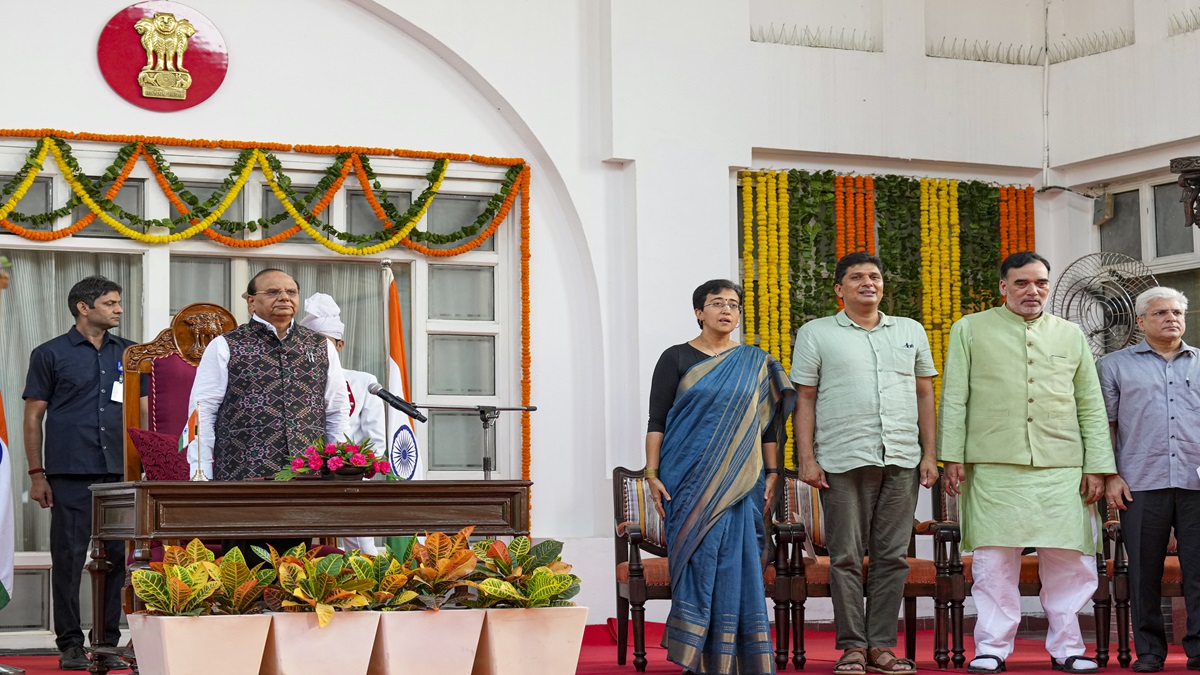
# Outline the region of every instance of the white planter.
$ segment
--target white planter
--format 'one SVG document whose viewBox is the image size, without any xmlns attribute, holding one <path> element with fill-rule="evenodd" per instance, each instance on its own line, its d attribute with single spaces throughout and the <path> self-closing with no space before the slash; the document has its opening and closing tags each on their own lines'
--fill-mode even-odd
<svg viewBox="0 0 1200 675">
<path fill-rule="evenodd" d="M 422 660 L 413 661 L 414 648 L 422 654 L 431 655 L 438 675 L 470 675 L 472 670 L 486 613 L 484 610 L 458 609 L 381 612 L 368 675 L 394 675 L 417 672 L 415 665 Z"/>
<path fill-rule="evenodd" d="M 206 675 L 213 672 L 213 661 L 215 650 L 219 650 L 220 661 L 219 668 L 223 675 L 255 675 L 259 673 L 271 620 L 267 615 L 176 617 L 130 614 L 128 619 L 139 671 L 147 675 Z"/>
<path fill-rule="evenodd" d="M 379 619 L 379 612 L 351 611 L 336 613 L 325 627 L 319 627 L 317 615 L 312 612 L 270 614 L 272 620 L 260 675 L 365 675 L 370 661 Z"/>
<path fill-rule="evenodd" d="M 558 607 L 527 609 L 488 609 L 472 673 L 478 675 L 559 675 L 576 672 L 588 611 L 586 607 Z"/>
</svg>

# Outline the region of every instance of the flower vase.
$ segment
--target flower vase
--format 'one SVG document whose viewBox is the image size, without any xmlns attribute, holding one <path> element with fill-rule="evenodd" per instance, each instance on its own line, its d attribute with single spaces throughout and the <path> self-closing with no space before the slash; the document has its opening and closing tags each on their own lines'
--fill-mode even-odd
<svg viewBox="0 0 1200 675">
<path fill-rule="evenodd" d="M 398 611 L 382 612 L 371 662 L 367 675 L 396 675 L 415 672 L 413 653 L 414 646 L 419 645 L 423 653 L 436 655 L 438 675 L 471 675 L 486 611 L 473 609 L 441 609 L 435 610 Z"/>
<path fill-rule="evenodd" d="M 474 662 L 473 675 L 557 675 L 574 672 L 577 667 L 588 611 L 586 607 L 564 607 L 487 609 L 482 633 Z"/>
<path fill-rule="evenodd" d="M 364 480 L 366 473 L 366 467 L 356 466 L 343 466 L 332 472 L 333 480 L 338 481 L 359 481 Z"/>
<path fill-rule="evenodd" d="M 260 675 L 365 675 L 371 658 L 380 613 L 363 611 L 338 611 L 325 627 L 319 627 L 316 612 L 291 612 L 270 614 L 272 620 Z"/>
<path fill-rule="evenodd" d="M 212 672 L 211 660 L 214 648 L 219 648 L 221 656 L 220 672 L 224 675 L 259 675 L 272 617 L 263 614 L 226 616 L 222 615 L 173 617 L 130 614 L 128 620 L 135 647 L 138 668 L 141 673 L 164 675 L 196 675 Z"/>
</svg>

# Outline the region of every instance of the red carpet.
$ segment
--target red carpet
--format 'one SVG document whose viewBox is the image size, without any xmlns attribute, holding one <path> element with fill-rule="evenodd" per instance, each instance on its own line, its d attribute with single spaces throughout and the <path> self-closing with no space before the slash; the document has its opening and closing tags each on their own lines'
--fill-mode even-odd
<svg viewBox="0 0 1200 675">
<path fill-rule="evenodd" d="M 615 619 L 610 619 L 608 625 L 592 625 L 587 627 L 576 675 L 634 675 L 631 638 L 625 666 L 616 666 Z M 1063 675 L 1050 669 L 1049 658 L 1042 640 L 1017 639 L 1015 652 L 1007 661 L 1007 671 L 1024 673 L 1028 675 Z M 831 674 L 835 663 L 841 652 L 834 648 L 834 633 L 808 631 L 805 644 L 807 661 L 803 673 Z M 681 672 L 679 667 L 667 661 L 665 650 L 659 647 L 663 629 L 662 623 L 648 623 L 647 628 L 647 673 L 676 675 Z M 932 673 L 939 672 L 933 657 L 933 631 L 919 631 L 917 641 L 917 664 L 920 671 Z M 1165 671 L 1186 672 L 1186 658 L 1180 646 L 1171 645 Z M 1114 644 L 1108 668 L 1101 672 L 1132 673 L 1131 669 L 1121 669 L 1117 663 Z M 974 653 L 972 640 L 967 636 L 964 647 L 966 659 L 970 659 Z M 897 654 L 903 656 L 903 634 L 898 636 Z M 948 667 L 946 673 L 965 674 L 965 668 L 957 670 Z M 796 672 L 789 663 L 788 669 L 780 672 Z"/>
<path fill-rule="evenodd" d="M 611 620 L 609 625 L 587 625 L 576 675 L 635 675 L 631 643 L 625 666 L 616 666 L 616 641 L 612 631 L 616 621 Z M 1030 675 L 1062 675 L 1050 669 L 1048 656 L 1041 641 L 1017 639 L 1016 652 L 1008 659 L 1007 670 Z M 810 632 L 806 634 L 807 663 L 803 673 L 831 674 L 834 663 L 840 654 L 834 647 L 834 635 L 829 632 Z M 662 624 L 652 623 L 647 625 L 647 673 L 656 675 L 681 673 L 679 667 L 667 661 L 664 650 L 658 646 L 663 630 Z M 0 656 L 0 664 L 25 668 L 28 675 L 60 675 L 64 672 L 57 669 L 57 655 L 44 656 Z M 921 671 L 933 673 L 938 671 L 933 658 L 933 636 L 931 631 L 918 632 L 917 651 L 917 664 Z M 1181 647 L 1172 644 L 1166 665 L 1166 671 L 1186 672 L 1186 659 Z M 1133 671 L 1117 667 L 1114 649 L 1107 672 L 1128 673 Z M 969 636 L 965 647 L 968 660 L 974 653 Z M 966 669 L 956 670 L 948 669 L 947 673 L 964 674 Z M 896 652 L 902 655 L 902 645 Z M 796 672 L 789 666 L 787 672 Z M 128 670 L 115 672 L 128 674 Z"/>
</svg>

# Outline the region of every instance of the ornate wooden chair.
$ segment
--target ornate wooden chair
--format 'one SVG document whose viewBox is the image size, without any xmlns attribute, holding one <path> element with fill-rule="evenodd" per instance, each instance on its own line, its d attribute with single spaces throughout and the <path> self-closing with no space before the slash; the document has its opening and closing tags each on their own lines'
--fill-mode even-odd
<svg viewBox="0 0 1200 675">
<path fill-rule="evenodd" d="M 965 662 L 963 643 L 964 626 L 963 602 L 973 583 L 971 555 L 961 555 L 959 549 L 960 539 L 958 497 L 945 497 L 943 501 L 944 519 L 935 536 L 935 561 L 939 574 L 947 577 L 935 605 L 945 607 L 948 612 L 952 643 L 952 654 L 950 658 L 956 668 L 961 667 Z M 1111 586 L 1113 578 L 1108 561 L 1113 539 L 1105 527 L 1102 531 L 1102 548 L 1096 559 L 1099 581 L 1093 600 L 1096 640 L 1095 658 L 1102 668 L 1106 666 L 1109 658 L 1112 600 Z M 1021 596 L 1035 597 L 1040 595 L 1041 585 L 1036 555 L 1022 555 L 1018 586 Z M 939 652 L 937 656 L 939 666 L 945 668 L 944 654 Z M 1127 615 L 1128 601 L 1125 605 Z"/>
<path fill-rule="evenodd" d="M 633 616 L 634 665 L 637 672 L 644 672 L 647 666 L 645 639 L 645 601 L 650 600 L 671 600 L 671 583 L 668 565 L 664 523 L 653 506 L 643 471 L 617 467 L 613 472 L 615 528 L 617 664 L 625 666 L 628 646 L 629 618 Z M 775 546 L 775 565 L 768 565 L 764 572 L 764 584 L 767 597 L 774 600 L 776 623 L 776 662 L 779 669 L 786 668 L 787 660 L 786 633 L 788 580 L 780 571 L 786 568 L 787 562 L 781 547 Z M 642 558 L 643 552 L 654 557 Z"/>
<path fill-rule="evenodd" d="M 133 345 L 126 349 L 123 361 L 125 402 L 137 402 L 142 395 L 140 374 L 148 375 L 148 417 L 146 429 L 142 430 L 138 405 L 125 405 L 125 480 L 141 480 L 145 469 L 147 479 L 188 480 L 186 457 L 177 450 L 177 442 L 190 414 L 187 405 L 196 370 L 205 348 L 212 339 L 236 327 L 236 320 L 226 308 L 210 303 L 196 303 L 179 310 L 168 328 L 162 330 L 152 342 Z"/>
<path fill-rule="evenodd" d="M 784 635 L 786 653 L 788 636 L 786 629 L 790 623 L 792 648 L 792 662 L 797 669 L 803 669 L 806 662 L 804 639 L 805 603 L 808 597 L 831 597 L 830 574 L 830 559 L 826 547 L 824 519 L 817 490 L 801 481 L 794 470 L 783 470 L 783 495 L 776 512 L 775 525 L 780 547 L 787 550 L 788 566 L 786 574 L 791 586 L 788 599 L 790 618 L 776 624 L 776 631 Z M 905 657 L 912 660 L 916 659 L 916 598 L 927 597 L 937 599 L 939 586 L 945 585 L 945 579 L 938 579 L 934 560 L 915 557 L 915 535 L 933 535 L 940 525 L 936 520 L 920 522 L 915 521 L 907 558 L 910 569 L 904 585 L 903 607 L 905 630 Z M 945 631 L 934 631 L 941 634 L 941 647 L 945 651 Z M 867 560 L 864 560 L 864 579 L 867 571 Z M 936 483 L 932 489 L 936 493 L 940 485 Z M 939 618 L 935 610 L 935 622 Z"/>
</svg>

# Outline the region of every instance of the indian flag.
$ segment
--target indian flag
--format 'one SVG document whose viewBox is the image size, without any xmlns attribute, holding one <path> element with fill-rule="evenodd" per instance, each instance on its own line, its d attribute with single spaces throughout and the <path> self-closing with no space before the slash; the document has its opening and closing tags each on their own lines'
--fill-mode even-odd
<svg viewBox="0 0 1200 675">
<path fill-rule="evenodd" d="M 393 392 L 399 392 L 405 400 L 412 400 L 404 338 L 403 319 L 397 285 L 389 264 L 383 264 L 383 275 L 387 298 L 387 345 L 388 351 L 386 388 Z M 398 478 L 412 480 L 425 478 L 425 468 L 417 446 L 413 420 L 407 415 L 388 406 L 387 413 L 387 436 L 390 440 L 390 456 L 394 474 Z"/>
<path fill-rule="evenodd" d="M 198 424 L 198 409 L 193 409 L 181 434 L 178 444 L 178 448 L 179 452 L 184 452 L 196 441 Z"/>
<path fill-rule="evenodd" d="M 3 408 L 2 398 L 0 398 L 0 610 L 10 602 L 13 587 L 16 538 L 12 487 L 12 460 L 8 444 L 8 433 Z"/>
</svg>

